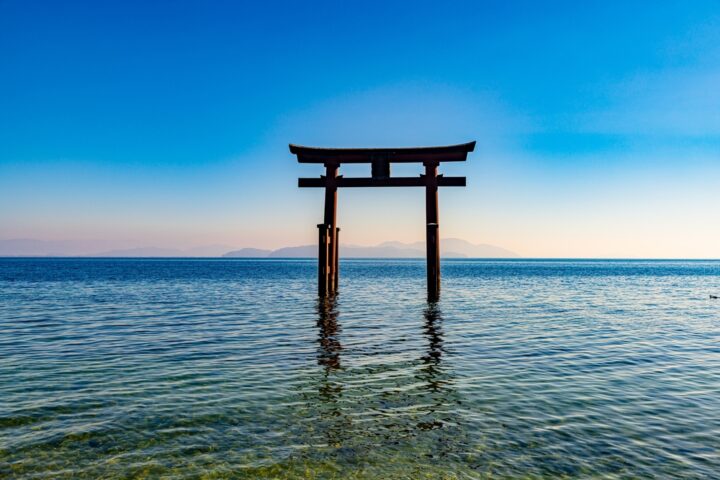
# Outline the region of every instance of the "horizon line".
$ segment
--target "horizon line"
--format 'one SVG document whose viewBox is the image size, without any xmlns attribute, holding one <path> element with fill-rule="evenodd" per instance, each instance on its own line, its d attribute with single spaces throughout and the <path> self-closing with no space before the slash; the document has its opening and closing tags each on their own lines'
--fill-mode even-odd
<svg viewBox="0 0 720 480">
<path fill-rule="evenodd" d="M 61 259 L 110 260 L 117 259 L 140 260 L 173 260 L 177 259 L 184 260 L 258 260 L 263 261 L 286 260 L 310 260 L 317 261 L 317 257 L 236 257 L 214 256 L 105 256 L 83 255 L 0 255 L 0 260 L 11 259 Z M 557 261 L 561 260 L 570 261 L 720 261 L 720 258 L 659 257 L 440 257 L 445 261 L 483 260 L 492 261 Z M 401 260 L 405 261 L 426 260 L 426 257 L 362 257 L 344 256 L 339 260 Z"/>
</svg>

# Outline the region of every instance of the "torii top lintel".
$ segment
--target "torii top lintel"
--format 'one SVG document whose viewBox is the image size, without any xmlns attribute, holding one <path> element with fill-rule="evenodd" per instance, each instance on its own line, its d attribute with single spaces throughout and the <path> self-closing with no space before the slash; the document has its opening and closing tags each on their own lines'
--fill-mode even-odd
<svg viewBox="0 0 720 480">
<path fill-rule="evenodd" d="M 419 147 L 389 148 L 327 148 L 309 147 L 291 144 L 289 146 L 291 153 L 297 155 L 298 163 L 316 163 L 320 164 L 331 163 L 373 163 L 380 159 L 389 163 L 406 163 L 434 161 L 438 162 L 455 161 L 466 161 L 468 153 L 474 150 L 476 141 L 467 143 L 445 146 Z"/>
<path fill-rule="evenodd" d="M 321 148 L 290 145 L 290 151 L 297 156 L 299 163 L 307 163 L 324 164 L 327 170 L 326 175 L 319 178 L 298 178 L 298 187 L 331 188 L 333 192 L 339 187 L 428 187 L 435 188 L 439 186 L 448 187 L 463 187 L 467 184 L 465 177 L 446 177 L 436 172 L 440 162 L 455 161 L 466 161 L 468 153 L 474 151 L 475 141 L 467 143 L 447 146 L 399 148 Z M 425 174 L 418 177 L 391 177 L 389 165 L 393 163 L 423 163 L 426 170 Z M 372 176 L 368 178 L 345 178 L 338 174 L 338 167 L 344 163 L 367 163 L 372 165 Z"/>
</svg>

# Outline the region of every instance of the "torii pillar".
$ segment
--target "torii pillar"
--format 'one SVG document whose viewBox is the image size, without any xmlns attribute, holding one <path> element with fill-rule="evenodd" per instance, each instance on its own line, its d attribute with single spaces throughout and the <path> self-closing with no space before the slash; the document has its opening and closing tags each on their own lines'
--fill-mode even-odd
<svg viewBox="0 0 720 480">
<path fill-rule="evenodd" d="M 318 272 L 318 293 L 321 297 L 333 292 L 337 291 L 339 278 L 338 272 L 339 268 L 339 228 L 337 228 L 337 174 L 340 164 L 332 162 L 326 162 L 325 185 L 324 224 L 318 224 L 319 233 Z"/>
<path fill-rule="evenodd" d="M 440 259 L 438 205 L 438 178 L 437 174 L 438 164 L 437 160 L 424 162 L 425 172 L 424 176 L 426 192 L 426 240 L 427 280 L 428 298 L 438 298 L 440 290 Z"/>
<path fill-rule="evenodd" d="M 435 301 L 439 298 L 440 286 L 440 255 L 438 209 L 438 186 L 466 186 L 466 177 L 448 177 L 438 174 L 438 167 L 441 162 L 452 161 L 466 161 L 468 153 L 474 151 L 475 141 L 464 144 L 435 147 L 360 149 L 349 149 L 321 148 L 290 145 L 290 151 L 297 156 L 299 163 L 310 163 L 323 164 L 326 170 L 325 175 L 319 178 L 299 178 L 298 187 L 316 187 L 325 188 L 324 223 L 318 225 L 319 248 L 318 253 L 318 294 L 322 297 L 337 292 L 339 275 L 339 229 L 337 225 L 337 187 L 426 187 L 426 230 L 427 286 L 429 300 Z M 390 163 L 422 163 L 426 172 L 418 177 L 390 177 Z M 371 177 L 353 178 L 344 178 L 337 173 L 342 163 L 371 163 Z"/>
</svg>

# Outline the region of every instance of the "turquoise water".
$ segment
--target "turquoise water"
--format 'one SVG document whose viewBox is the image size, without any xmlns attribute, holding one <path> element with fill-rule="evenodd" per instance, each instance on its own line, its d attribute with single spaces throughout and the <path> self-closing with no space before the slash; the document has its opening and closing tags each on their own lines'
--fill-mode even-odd
<svg viewBox="0 0 720 480">
<path fill-rule="evenodd" d="M 313 260 L 185 260 L 1 259 L 0 264 L 0 478 L 674 478 L 720 478 L 720 301 L 708 297 L 720 293 L 720 261 L 496 261 L 450 260 L 443 263 L 443 292 L 438 304 L 426 303 L 423 262 L 411 260 L 351 260 L 341 263 L 340 296 L 322 303 L 315 296 Z"/>
</svg>

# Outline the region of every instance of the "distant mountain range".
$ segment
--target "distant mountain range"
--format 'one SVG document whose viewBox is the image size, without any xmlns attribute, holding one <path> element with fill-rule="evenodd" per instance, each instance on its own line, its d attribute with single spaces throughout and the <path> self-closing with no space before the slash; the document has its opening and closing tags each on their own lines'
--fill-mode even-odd
<svg viewBox="0 0 720 480">
<path fill-rule="evenodd" d="M 412 258 L 425 257 L 425 242 L 404 243 L 395 241 L 390 241 L 374 246 L 340 245 L 340 256 L 347 258 Z M 452 238 L 440 240 L 441 256 L 448 258 L 516 258 L 520 255 L 507 249 L 487 244 L 473 244 L 464 240 Z M 223 255 L 224 257 L 245 258 L 293 258 L 316 257 L 318 248 L 315 244 L 293 247 L 286 247 L 275 250 L 268 250 L 253 248 L 245 248 L 229 252 Z"/>
<path fill-rule="evenodd" d="M 12 239 L 8 240 L 0 240 L 0 256 L 77 256 L 100 257 L 219 257 L 236 247 L 225 245 L 212 245 L 183 249 L 151 247 L 118 248 L 118 242 L 102 241 L 87 241 L 79 240 L 51 241 L 31 239 Z"/>
<path fill-rule="evenodd" d="M 117 243 L 114 248 L 111 242 L 97 241 L 49 241 L 30 239 L 0 240 L 0 256 L 53 256 L 57 257 L 70 256 L 100 257 L 210 257 L 251 258 L 304 258 L 317 256 L 317 245 L 309 245 L 288 247 L 272 250 L 253 248 L 234 249 L 226 245 L 211 245 L 186 249 L 151 247 L 117 248 Z M 425 256 L 425 242 L 406 243 L 391 241 L 374 246 L 340 245 L 340 256 L 347 258 L 416 258 Z M 464 240 L 450 238 L 441 240 L 441 255 L 446 258 L 514 258 L 519 256 L 515 253 L 497 246 L 483 244 L 473 244 Z"/>
</svg>

